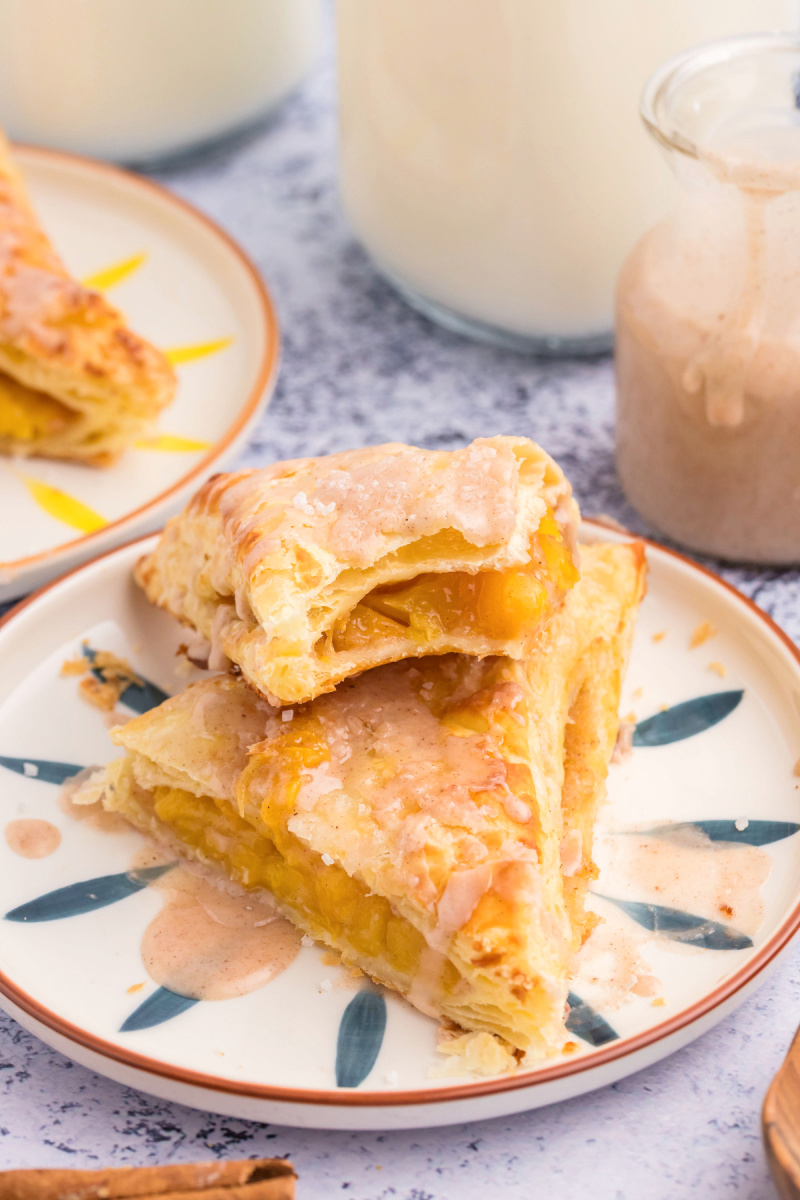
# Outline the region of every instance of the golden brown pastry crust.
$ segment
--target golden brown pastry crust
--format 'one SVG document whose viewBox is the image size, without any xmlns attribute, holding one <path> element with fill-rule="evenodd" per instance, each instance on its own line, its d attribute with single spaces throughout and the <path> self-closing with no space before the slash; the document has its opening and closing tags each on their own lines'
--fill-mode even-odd
<svg viewBox="0 0 800 1200">
<path fill-rule="evenodd" d="M 213 478 L 200 490 L 183 513 L 168 523 L 158 547 L 140 562 L 136 574 L 149 599 L 196 629 L 210 643 L 212 667 L 224 667 L 225 656 L 240 668 L 246 680 L 273 703 L 302 702 L 333 688 L 338 682 L 370 667 L 408 657 L 459 651 L 477 655 L 525 655 L 539 626 L 550 616 L 578 575 L 573 563 L 578 515 L 569 485 L 553 460 L 526 438 L 497 437 L 477 440 L 463 450 L 446 452 L 389 444 L 318 458 L 296 460 Z M 512 629 L 504 626 L 517 587 L 524 593 L 527 616 Z M 405 585 L 415 580 L 409 614 L 395 614 Z"/>
<path fill-rule="evenodd" d="M 489 1031 L 534 1054 L 550 1053 L 560 1045 L 571 961 L 588 925 L 583 908 L 585 881 L 592 875 L 591 832 L 616 734 L 619 694 L 645 574 L 641 545 L 587 547 L 583 578 L 539 636 L 527 661 L 450 655 L 391 664 L 367 673 L 306 705 L 282 711 L 271 708 L 230 675 L 205 680 L 114 732 L 114 741 L 128 750 L 128 758 L 112 765 L 105 803 L 186 855 L 223 867 L 245 886 L 268 886 L 298 925 L 422 1009 L 471 1029 Z"/>
<path fill-rule="evenodd" d="M 591 854 L 596 816 L 606 794 L 606 780 L 619 729 L 619 702 L 635 631 L 636 615 L 646 587 L 646 561 L 644 543 L 634 542 L 624 546 L 599 545 L 583 549 L 589 572 L 577 597 L 585 611 L 589 606 L 601 632 L 573 667 L 569 688 L 569 711 L 562 737 L 563 785 L 561 804 L 563 827 L 561 854 L 565 901 L 573 932 L 573 949 L 577 950 L 599 919 L 584 907 L 589 884 L 598 874 Z M 546 680 L 549 672 L 548 652 L 539 656 L 535 650 L 528 662 L 530 685 L 538 688 L 537 679 Z M 565 619 L 578 610 L 568 606 Z"/>
<path fill-rule="evenodd" d="M 0 133 L 0 453 L 71 459 L 102 466 L 115 459 L 130 441 L 147 430 L 158 413 L 172 400 L 176 384 L 174 371 L 162 353 L 127 327 L 122 316 L 102 295 L 85 288 L 71 278 L 38 221 L 5 138 Z M 41 404 L 41 395 L 52 400 L 49 409 Z M 16 420 L 17 406 L 23 409 L 22 419 Z"/>
</svg>

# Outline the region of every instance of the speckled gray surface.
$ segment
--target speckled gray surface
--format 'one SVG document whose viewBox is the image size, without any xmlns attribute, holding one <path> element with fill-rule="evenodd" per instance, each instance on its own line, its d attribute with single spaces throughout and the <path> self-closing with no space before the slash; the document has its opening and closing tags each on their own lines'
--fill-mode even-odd
<svg viewBox="0 0 800 1200">
<path fill-rule="evenodd" d="M 759 1138 L 760 1103 L 800 1017 L 800 947 L 791 948 L 759 993 L 711 1033 L 665 1062 L 605 1090 L 531 1114 L 453 1129 L 381 1134 L 313 1132 L 263 1126 L 185 1109 L 118 1086 L 70 1062 L 5 1018 L 0 1018 L 0 1166 L 136 1165 L 209 1156 L 290 1155 L 300 1174 L 300 1198 L 343 1195 L 356 1200 L 466 1200 L 486 1196 L 663 1200 L 680 1197 L 773 1198 Z M 522 433 L 539 439 L 565 466 L 586 513 L 605 511 L 641 529 L 619 493 L 612 461 L 613 382 L 610 362 L 549 365 L 475 346 L 435 329 L 410 311 L 375 274 L 346 229 L 337 204 L 332 71 L 324 64 L 312 83 L 256 139 L 194 166 L 160 174 L 163 181 L 215 217 L 247 248 L 273 287 L 284 327 L 284 361 L 277 393 L 244 459 L 250 463 L 391 439 L 452 448 L 479 434 Z M 729 570 L 727 574 L 796 637 L 800 636 L 798 573 Z"/>
</svg>

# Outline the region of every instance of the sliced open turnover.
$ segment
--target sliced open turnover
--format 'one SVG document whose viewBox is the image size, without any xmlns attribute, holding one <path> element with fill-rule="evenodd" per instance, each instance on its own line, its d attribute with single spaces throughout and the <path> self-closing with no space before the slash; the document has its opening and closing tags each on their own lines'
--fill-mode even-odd
<svg viewBox="0 0 800 1200">
<path fill-rule="evenodd" d="M 536 1057 L 556 1051 L 563 1042 L 565 1005 L 573 958 L 587 928 L 583 900 L 591 870 L 591 832 L 616 734 L 620 687 L 644 579 L 643 549 L 636 544 L 590 547 L 584 551 L 583 577 L 538 637 L 529 659 L 443 655 L 377 667 L 306 705 L 276 711 L 235 676 L 217 676 L 198 683 L 111 734 L 127 754 L 110 765 L 101 784 L 104 805 L 186 857 L 220 870 L 246 889 L 269 889 L 295 924 L 378 981 L 402 993 L 421 1010 L 470 1030 L 488 1031 Z"/>
<path fill-rule="evenodd" d="M 528 653 L 538 632 L 578 577 L 575 561 L 576 506 L 561 470 L 538 446 L 524 438 L 494 437 L 453 452 L 427 451 L 394 443 L 214 477 L 167 526 L 157 548 L 140 562 L 136 574 L 149 599 L 191 626 L 205 639 L 212 667 L 221 668 L 229 658 L 252 686 L 274 704 L 306 702 L 366 668 L 410 657 L 458 651 L 479 656 L 502 653 L 518 659 Z"/>
<path fill-rule="evenodd" d="M 135 438 L 148 430 L 158 413 L 172 400 L 176 385 L 174 373 L 164 354 L 129 329 L 120 313 L 99 294 L 73 281 L 39 223 L 5 138 L 0 132 L 0 453 L 75 460 L 95 465 L 108 465 Z"/>
</svg>

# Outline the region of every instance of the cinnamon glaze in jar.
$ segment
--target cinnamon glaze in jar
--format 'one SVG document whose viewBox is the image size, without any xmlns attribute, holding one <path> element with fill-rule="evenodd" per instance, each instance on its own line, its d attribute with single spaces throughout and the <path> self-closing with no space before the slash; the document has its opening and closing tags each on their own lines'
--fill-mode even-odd
<svg viewBox="0 0 800 1200">
<path fill-rule="evenodd" d="M 675 213 L 640 240 L 621 271 L 616 306 L 617 464 L 624 489 L 634 506 L 661 531 L 689 548 L 727 559 L 770 564 L 800 563 L 800 101 L 800 37 L 759 34 L 699 48 L 667 63 L 650 81 L 642 101 L 645 123 L 667 153 L 682 187 Z"/>
</svg>

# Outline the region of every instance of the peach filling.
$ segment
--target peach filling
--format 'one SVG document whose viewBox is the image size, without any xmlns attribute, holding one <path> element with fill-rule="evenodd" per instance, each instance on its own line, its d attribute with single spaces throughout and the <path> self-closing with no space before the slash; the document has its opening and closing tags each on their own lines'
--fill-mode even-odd
<svg viewBox="0 0 800 1200">
<path fill-rule="evenodd" d="M 516 641 L 541 623 L 554 609 L 558 600 L 578 580 L 578 572 L 553 516 L 547 513 L 532 540 L 530 560 L 525 566 L 506 571 L 462 572 L 420 575 L 406 582 L 378 587 L 369 593 L 333 628 L 331 641 L 334 652 L 346 652 L 364 647 L 383 637 L 411 636 L 423 647 L 444 636 L 456 638 L 470 634 L 496 640 Z"/>
</svg>

